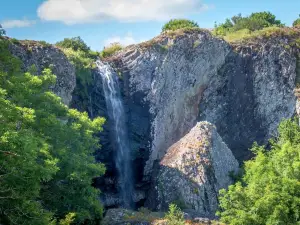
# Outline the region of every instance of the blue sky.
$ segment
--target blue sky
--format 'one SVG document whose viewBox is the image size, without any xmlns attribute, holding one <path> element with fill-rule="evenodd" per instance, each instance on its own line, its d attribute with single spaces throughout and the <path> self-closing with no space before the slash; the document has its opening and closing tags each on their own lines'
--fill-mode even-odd
<svg viewBox="0 0 300 225">
<path fill-rule="evenodd" d="M 284 1 L 280 0 L 205 0 L 26 0 L 2 0 L 0 11 L 0 22 L 6 29 L 8 36 L 20 39 L 44 40 L 50 43 L 54 43 L 67 37 L 81 36 L 93 50 L 101 50 L 103 46 L 111 42 L 118 41 L 124 44 L 129 44 L 147 40 L 159 34 L 162 26 L 168 19 L 177 17 L 195 20 L 202 28 L 212 28 L 215 21 L 218 23 L 223 22 L 227 18 L 240 13 L 247 15 L 252 12 L 263 11 L 269 11 L 273 13 L 287 25 L 291 25 L 300 13 L 300 0 L 288 0 Z"/>
</svg>

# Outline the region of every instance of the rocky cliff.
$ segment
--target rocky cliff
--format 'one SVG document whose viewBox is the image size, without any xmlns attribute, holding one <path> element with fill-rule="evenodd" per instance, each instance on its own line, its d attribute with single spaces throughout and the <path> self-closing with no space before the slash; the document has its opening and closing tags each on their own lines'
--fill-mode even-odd
<svg viewBox="0 0 300 225">
<path fill-rule="evenodd" d="M 152 40 L 141 44 L 128 47 L 107 60 L 116 71 L 119 76 L 126 112 L 136 189 L 135 200 L 138 206 L 144 205 L 146 197 L 148 206 L 155 208 L 159 206 L 159 195 L 155 194 L 155 185 L 162 172 L 160 161 L 165 159 L 168 149 L 191 131 L 199 121 L 207 121 L 217 127 L 212 133 L 218 132 L 219 136 L 214 135 L 224 146 L 218 150 L 226 149 L 226 156 L 231 156 L 230 150 L 240 163 L 252 156 L 249 150 L 254 141 L 264 145 L 269 137 L 276 134 L 276 127 L 283 118 L 288 118 L 294 115 L 296 110 L 296 98 L 293 92 L 300 77 L 299 46 L 299 31 L 292 31 L 288 34 L 282 33 L 230 44 L 219 38 L 212 36 L 209 31 L 196 29 L 194 30 L 181 30 L 160 35 Z M 24 71 L 35 65 L 38 73 L 49 66 L 57 77 L 57 84 L 52 88 L 63 100 L 63 102 L 81 110 L 88 111 L 90 117 L 103 116 L 108 118 L 102 87 L 102 80 L 96 68 L 92 72 L 92 81 L 85 87 L 87 91 L 84 100 L 73 91 L 76 85 L 75 68 L 58 48 L 36 42 L 12 42 L 10 46 L 11 52 L 22 60 Z M 114 144 L 111 140 L 110 120 L 104 125 L 104 132 L 98 135 L 101 141 L 102 149 L 96 153 L 97 160 L 105 163 L 107 167 L 107 172 L 104 178 L 95 179 L 94 185 L 101 188 L 104 193 L 103 198 L 107 207 L 117 206 L 119 202 L 117 192 L 118 181 L 114 161 Z M 210 177 L 206 170 L 202 176 Z M 223 177 L 225 184 L 228 177 Z M 173 154 L 181 154 L 179 150 Z M 196 158 L 194 163 L 199 163 Z M 169 168 L 169 163 L 164 166 Z"/>
<path fill-rule="evenodd" d="M 217 126 L 218 131 L 224 140 L 233 151 L 235 156 L 241 161 L 249 157 L 248 149 L 254 141 L 263 143 L 273 134 L 280 120 L 291 117 L 294 113 L 296 100 L 293 92 L 295 87 L 297 54 L 290 46 L 292 41 L 283 36 L 273 37 L 231 45 L 220 39 L 213 37 L 208 31 L 188 31 L 184 32 L 178 32 L 173 35 L 167 34 L 158 37 L 149 42 L 136 46 L 131 46 L 111 59 L 116 68 L 122 75 L 124 82 L 124 95 L 129 108 L 129 124 L 134 143 L 136 136 L 149 141 L 150 156 L 145 169 L 145 175 L 151 173 L 153 162 L 162 158 L 168 148 L 182 137 L 199 121 L 208 121 Z M 150 135 L 146 132 L 150 130 Z"/>
<path fill-rule="evenodd" d="M 56 84 L 52 89 L 57 95 L 61 97 L 63 102 L 67 105 L 69 105 L 72 98 L 72 94 L 76 84 L 75 68 L 68 60 L 64 53 L 56 47 L 42 42 L 30 41 L 18 41 L 11 39 L 9 47 L 11 53 L 22 61 L 22 69 L 27 72 L 33 65 L 35 70 L 36 74 L 40 74 L 45 68 L 49 68 L 52 70 L 53 74 L 57 76 Z"/>
<path fill-rule="evenodd" d="M 283 118 L 290 118 L 295 114 L 296 102 L 294 91 L 296 85 L 298 48 L 296 43 L 299 37 L 299 31 L 292 31 L 288 34 L 283 33 L 260 37 L 232 44 L 227 43 L 221 39 L 212 36 L 209 31 L 199 30 L 189 30 L 164 34 L 148 42 L 129 47 L 115 55 L 109 61 L 115 68 L 122 78 L 124 86 L 123 92 L 128 111 L 128 124 L 133 152 L 139 155 L 144 155 L 143 159 L 147 161 L 143 168 L 143 183 L 154 183 L 157 178 L 158 163 L 164 156 L 168 148 L 175 143 L 192 129 L 198 121 L 208 121 L 216 126 L 218 133 L 240 163 L 252 156 L 249 150 L 254 141 L 264 145 L 272 135 L 276 135 L 276 127 Z"/>
</svg>

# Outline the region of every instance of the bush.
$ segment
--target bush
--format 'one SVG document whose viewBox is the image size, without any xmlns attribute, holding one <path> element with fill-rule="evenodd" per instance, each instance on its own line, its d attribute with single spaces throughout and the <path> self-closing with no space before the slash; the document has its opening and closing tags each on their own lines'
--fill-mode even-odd
<svg viewBox="0 0 300 225">
<path fill-rule="evenodd" d="M 115 54 L 117 52 L 123 49 L 123 46 L 119 43 L 113 43 L 111 44 L 103 49 L 103 50 L 100 54 L 102 58 L 106 58 L 111 56 Z"/>
<path fill-rule="evenodd" d="M 300 27 L 300 16 L 299 14 L 299 18 L 294 21 L 293 23 L 293 27 Z"/>
<path fill-rule="evenodd" d="M 86 43 L 80 38 L 82 37 L 74 37 L 72 38 L 66 38 L 62 41 L 56 43 L 56 46 L 58 46 L 62 48 L 70 48 L 74 50 L 75 51 L 82 51 L 86 53 L 88 53 L 90 51 L 90 47 L 88 47 Z"/>
<path fill-rule="evenodd" d="M 195 22 L 190 20 L 184 19 L 173 19 L 171 20 L 163 26 L 162 31 L 162 32 L 173 31 L 180 29 L 189 28 L 199 28 L 198 24 Z"/>
<path fill-rule="evenodd" d="M 0 116 L 1 120 L 0 133 L 0 178 L 1 182 L 0 189 L 0 224 L 49 225 L 51 220 L 58 221 L 67 215 L 64 225 L 72 220 L 79 223 L 90 222 L 100 219 L 102 215 L 102 207 L 98 200 L 99 190 L 93 188 L 91 184 L 94 177 L 104 174 L 105 170 L 103 165 L 94 161 L 93 153 L 98 147 L 99 140 L 94 135 L 103 129 L 104 118 L 89 119 L 87 113 L 81 113 L 74 109 L 70 109 L 62 103 L 61 99 L 49 90 L 55 84 L 56 78 L 49 69 L 45 69 L 39 76 L 34 76 L 30 73 L 22 73 L 21 68 L 22 62 L 13 56 L 8 49 L 10 41 L 0 38 Z M 37 71 L 32 66 L 31 71 Z"/>
<path fill-rule="evenodd" d="M 2 36 L 6 34 L 5 30 L 3 29 L 1 23 L 0 26 L 0 36 Z"/>
<path fill-rule="evenodd" d="M 280 20 L 276 20 L 276 16 L 269 12 L 256 12 L 258 13 L 253 13 L 249 16 L 248 17 L 244 17 L 240 14 L 234 16 L 230 19 L 226 19 L 224 23 L 219 25 L 215 24 L 214 34 L 221 36 L 225 36 L 229 33 L 235 32 L 240 30 L 244 30 L 246 29 L 252 32 L 253 31 L 259 30 L 263 29 L 267 27 L 278 26 L 278 27 L 283 26 L 283 25 Z"/>
<path fill-rule="evenodd" d="M 167 224 L 170 225 L 185 225 L 184 214 L 177 205 L 173 204 L 170 204 L 169 206 L 169 210 L 167 214 L 165 216 L 166 221 L 167 219 Z"/>
<path fill-rule="evenodd" d="M 245 173 L 241 181 L 229 187 L 228 191 L 220 190 L 220 205 L 221 211 L 217 213 L 221 218 L 222 222 L 234 225 L 241 225 L 282 224 L 288 225 L 299 224 L 300 220 L 300 181 L 300 128 L 297 121 L 289 119 L 282 122 L 279 127 L 279 138 L 275 140 L 270 140 L 271 150 L 270 152 L 263 146 L 254 145 L 252 151 L 257 155 L 254 159 L 245 163 Z"/>
</svg>

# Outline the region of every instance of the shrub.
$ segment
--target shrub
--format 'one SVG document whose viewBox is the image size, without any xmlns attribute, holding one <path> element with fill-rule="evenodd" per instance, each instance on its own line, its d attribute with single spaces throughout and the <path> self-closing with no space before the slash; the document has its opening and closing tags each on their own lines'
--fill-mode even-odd
<svg viewBox="0 0 300 225">
<path fill-rule="evenodd" d="M 235 32 L 241 30 L 245 30 L 254 31 L 263 29 L 267 27 L 278 26 L 278 27 L 283 26 L 283 25 L 280 20 L 276 20 L 276 16 L 269 12 L 256 12 L 258 13 L 253 13 L 249 16 L 248 17 L 244 17 L 240 14 L 234 16 L 230 19 L 226 19 L 224 23 L 219 25 L 215 24 L 215 27 L 214 32 L 216 35 L 223 36 L 227 35 L 229 33 Z"/>
<path fill-rule="evenodd" d="M 199 28 L 198 24 L 195 22 L 190 20 L 184 19 L 173 19 L 171 20 L 163 26 L 162 31 L 162 32 L 173 31 L 180 29 L 187 28 Z"/>
<path fill-rule="evenodd" d="M 270 141 L 271 148 L 270 152 L 263 146 L 254 145 L 252 150 L 257 157 L 245 163 L 245 172 L 241 181 L 229 187 L 228 191 L 220 190 L 220 205 L 221 211 L 217 213 L 221 218 L 222 222 L 234 225 L 250 225 L 273 224 L 284 224 L 288 225 L 299 224 L 300 220 L 299 214 L 300 204 L 300 149 L 300 128 L 297 121 L 289 119 L 282 122 L 279 127 L 279 135 L 278 139 Z"/>
<path fill-rule="evenodd" d="M 293 23 L 293 27 L 300 27 L 300 16 L 299 14 L 299 18 L 294 21 Z"/>
<path fill-rule="evenodd" d="M 62 41 L 56 43 L 56 47 L 57 46 L 64 48 L 70 48 L 74 50 L 74 51 L 78 51 L 79 50 L 84 52 L 87 53 L 91 50 L 90 49 L 87 45 L 81 38 L 82 37 L 74 37 L 72 38 L 66 38 Z"/>
<path fill-rule="evenodd" d="M 100 54 L 102 58 L 106 58 L 111 56 L 115 54 L 117 52 L 123 49 L 123 46 L 119 43 L 113 43 L 111 44 L 103 49 L 103 50 Z"/>
<path fill-rule="evenodd" d="M 173 204 L 170 204 L 169 206 L 169 210 L 167 214 L 165 216 L 166 221 L 167 219 L 167 224 L 170 225 L 185 225 L 184 214 L 177 205 Z"/>
<path fill-rule="evenodd" d="M 0 26 L 0 36 L 2 36 L 6 34 L 5 30 L 3 29 L 1 23 Z"/>
</svg>

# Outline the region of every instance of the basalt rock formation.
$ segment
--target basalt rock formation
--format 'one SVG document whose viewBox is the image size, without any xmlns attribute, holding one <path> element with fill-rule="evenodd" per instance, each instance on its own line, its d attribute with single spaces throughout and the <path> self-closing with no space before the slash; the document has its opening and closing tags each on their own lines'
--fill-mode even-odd
<svg viewBox="0 0 300 225">
<path fill-rule="evenodd" d="M 53 74 L 57 76 L 57 80 L 55 86 L 51 88 L 58 96 L 62 98 L 63 103 L 69 105 L 71 101 L 73 92 L 76 85 L 76 81 L 75 70 L 74 66 L 70 63 L 64 53 L 59 49 L 51 45 L 33 41 L 11 41 L 9 47 L 11 53 L 22 61 L 22 69 L 26 72 L 32 68 L 36 69 L 36 74 L 40 74 L 46 68 L 51 68 Z"/>
<path fill-rule="evenodd" d="M 155 188 L 157 192 L 158 210 L 167 210 L 169 205 L 175 202 L 182 208 L 193 210 L 195 215 L 203 217 L 213 217 L 218 207 L 218 194 L 220 189 L 226 188 L 233 182 L 229 175 L 230 173 L 234 174 L 238 172 L 239 165 L 232 153 L 217 132 L 215 126 L 207 122 L 199 122 L 190 132 L 176 143 L 170 147 L 160 163 L 160 167 Z"/>
<path fill-rule="evenodd" d="M 212 36 L 209 31 L 199 30 L 189 30 L 163 34 L 148 42 L 128 47 L 108 60 L 122 78 L 124 86 L 123 93 L 127 108 L 128 124 L 128 129 L 133 152 L 143 155 L 143 159 L 147 161 L 143 168 L 142 182 L 148 191 L 148 201 L 153 195 L 154 184 L 157 180 L 158 166 L 159 162 L 165 155 L 168 148 L 179 140 L 193 128 L 198 121 L 207 121 L 215 125 L 218 133 L 240 163 L 253 156 L 249 150 L 255 141 L 264 145 L 272 135 L 276 135 L 276 128 L 282 119 L 292 117 L 296 110 L 296 98 L 293 92 L 296 86 L 297 72 L 299 77 L 298 47 L 293 46 L 300 31 L 296 31 L 290 36 L 281 33 L 230 44 L 221 39 Z M 151 200 L 147 206 L 154 208 L 158 206 Z"/>
<path fill-rule="evenodd" d="M 222 39 L 213 36 L 208 30 L 192 29 L 165 33 L 145 43 L 129 46 L 106 60 L 114 69 L 118 75 L 126 116 L 134 176 L 135 190 L 134 199 L 138 206 L 146 205 L 152 208 L 160 208 L 161 200 L 155 188 L 164 171 L 159 165 L 159 161 L 165 162 L 166 153 L 171 151 L 170 147 L 186 135 L 201 121 L 208 121 L 212 136 L 221 143 L 217 150 L 224 150 L 224 154 L 232 159 L 230 150 L 240 163 L 252 156 L 249 150 L 254 141 L 264 145 L 272 135 L 276 135 L 276 127 L 282 119 L 292 117 L 296 111 L 296 98 L 294 92 L 300 76 L 299 48 L 296 43 L 299 38 L 299 30 L 288 31 L 289 35 L 281 33 L 230 44 Z M 95 68 L 92 72 L 92 82 L 86 85 L 87 95 L 84 99 L 72 90 L 80 88 L 76 80 L 74 67 L 60 49 L 50 45 L 28 42 L 11 42 L 10 49 L 13 54 L 22 60 L 24 72 L 34 64 L 38 73 L 49 66 L 57 77 L 57 83 L 52 90 L 62 98 L 64 103 L 83 111 L 87 111 L 92 119 L 97 116 L 108 116 L 101 76 Z M 111 139 L 111 122 L 108 118 L 103 131 L 99 135 L 102 147 L 95 155 L 97 160 L 105 163 L 108 173 L 102 178 L 95 178 L 94 185 L 103 191 L 102 199 L 107 207 L 118 206 L 118 182 L 114 159 L 115 144 Z M 229 178 L 225 175 L 219 179 L 205 170 L 203 177 L 215 178 L 216 183 L 209 186 L 216 193 L 219 187 L 226 187 Z M 193 203 L 191 208 L 211 213 L 215 210 L 215 195 L 209 195 L 208 211 Z M 210 162 L 214 168 L 219 168 L 215 163 L 222 165 L 222 161 L 214 162 L 215 156 Z M 166 167 L 174 168 L 166 162 Z M 231 167 L 236 168 L 235 162 Z M 195 159 L 196 164 L 200 162 Z"/>
</svg>

